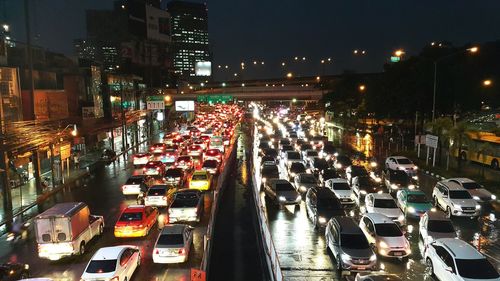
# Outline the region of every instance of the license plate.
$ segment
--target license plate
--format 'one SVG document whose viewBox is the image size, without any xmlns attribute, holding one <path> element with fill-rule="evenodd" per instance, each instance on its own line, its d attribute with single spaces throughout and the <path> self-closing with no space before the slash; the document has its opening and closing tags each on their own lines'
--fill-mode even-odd
<svg viewBox="0 0 500 281">
<path fill-rule="evenodd" d="M 358 267 L 359 270 L 366 270 L 366 267 Z"/>
<path fill-rule="evenodd" d="M 403 255 L 402 252 L 394 252 L 394 255 L 397 256 L 402 256 Z"/>
</svg>

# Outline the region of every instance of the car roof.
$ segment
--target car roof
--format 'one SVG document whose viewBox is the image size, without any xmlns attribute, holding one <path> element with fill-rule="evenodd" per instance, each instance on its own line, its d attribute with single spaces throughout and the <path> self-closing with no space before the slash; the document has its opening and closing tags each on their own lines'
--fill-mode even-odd
<svg viewBox="0 0 500 281">
<path fill-rule="evenodd" d="M 400 159 L 408 159 L 409 160 L 407 157 L 403 156 L 391 156 L 388 158 L 393 158 L 397 160 Z"/>
<path fill-rule="evenodd" d="M 275 184 L 279 184 L 290 183 L 288 180 L 282 179 L 276 179 L 272 182 Z"/>
<path fill-rule="evenodd" d="M 335 194 L 332 190 L 328 188 L 320 187 L 321 188 L 316 188 L 314 189 L 318 192 L 316 193 L 318 198 L 333 198 L 337 199 L 336 195 Z"/>
<path fill-rule="evenodd" d="M 394 199 L 389 193 L 371 193 L 371 195 L 372 195 L 374 199 L 391 199 L 395 200 Z"/>
<path fill-rule="evenodd" d="M 187 225 L 183 224 L 167 224 L 169 225 L 165 225 L 160 234 L 182 234 L 185 228 L 188 227 Z"/>
<path fill-rule="evenodd" d="M 445 180 L 446 181 L 439 181 L 440 184 L 446 187 L 450 190 L 467 190 L 464 188 L 460 185 L 454 182 L 450 182 Z"/>
<path fill-rule="evenodd" d="M 326 181 L 331 181 L 333 183 L 348 183 L 347 179 L 339 178 L 331 178 L 333 179 L 329 179 Z"/>
<path fill-rule="evenodd" d="M 206 175 L 208 172 L 204 170 L 198 170 L 194 171 L 193 175 Z"/>
<path fill-rule="evenodd" d="M 126 248 L 130 247 L 134 247 L 135 246 L 119 245 L 121 246 L 106 247 L 100 248 L 94 255 L 91 260 L 110 260 L 117 259 L 122 251 Z"/>
<path fill-rule="evenodd" d="M 368 213 L 363 216 L 367 217 L 372 220 L 375 224 L 388 223 L 395 223 L 388 217 L 382 214 L 378 213 Z"/>
<path fill-rule="evenodd" d="M 340 232 L 342 233 L 357 234 L 361 234 L 363 233 L 359 226 L 358 226 L 352 218 L 346 217 L 334 217 L 333 219 L 337 222 L 340 227 Z"/>
<path fill-rule="evenodd" d="M 450 251 L 455 258 L 460 259 L 484 259 L 485 257 L 480 253 L 472 246 L 468 243 L 459 239 L 449 238 L 443 238 L 435 240 L 441 244 Z"/>
<path fill-rule="evenodd" d="M 469 182 L 475 183 L 475 181 L 471 179 L 467 178 L 449 178 L 445 180 L 448 181 L 456 181 L 460 183 L 471 183 Z"/>
</svg>

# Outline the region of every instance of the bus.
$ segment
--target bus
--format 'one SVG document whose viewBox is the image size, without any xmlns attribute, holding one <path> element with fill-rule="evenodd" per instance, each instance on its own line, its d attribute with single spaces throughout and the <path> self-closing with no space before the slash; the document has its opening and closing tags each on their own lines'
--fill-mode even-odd
<svg viewBox="0 0 500 281">
<path fill-rule="evenodd" d="M 487 165 L 494 169 L 499 169 L 500 157 L 500 136 L 495 135 L 494 133 L 484 132 L 469 132 L 468 135 L 474 144 L 474 149 L 469 150 L 467 145 L 463 145 L 460 152 L 460 156 L 462 160 L 470 160 L 470 161 L 482 164 Z M 457 149 L 454 149 L 453 154 L 454 156 L 458 157 L 458 153 Z"/>
</svg>

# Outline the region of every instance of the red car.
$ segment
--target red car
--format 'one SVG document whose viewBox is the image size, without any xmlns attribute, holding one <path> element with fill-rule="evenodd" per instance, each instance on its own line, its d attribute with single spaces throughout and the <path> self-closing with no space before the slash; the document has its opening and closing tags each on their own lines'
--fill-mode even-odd
<svg viewBox="0 0 500 281">
<path fill-rule="evenodd" d="M 162 175 L 165 173 L 165 169 L 164 164 L 160 161 L 150 161 L 144 166 L 143 171 L 143 173 L 146 175 Z"/>
<path fill-rule="evenodd" d="M 204 161 L 208 160 L 213 159 L 217 160 L 219 163 L 223 161 L 222 160 L 223 154 L 221 153 L 219 149 L 208 149 L 204 155 L 203 159 Z"/>
<path fill-rule="evenodd" d="M 198 156 L 202 154 L 203 154 L 203 148 L 199 145 L 194 144 L 187 147 L 187 154 L 193 156 Z"/>
<path fill-rule="evenodd" d="M 151 229 L 157 221 L 159 213 L 157 209 L 149 206 L 137 205 L 131 205 L 124 209 L 119 219 L 116 223 L 114 229 L 114 237 L 140 237 L 147 236 Z"/>
</svg>

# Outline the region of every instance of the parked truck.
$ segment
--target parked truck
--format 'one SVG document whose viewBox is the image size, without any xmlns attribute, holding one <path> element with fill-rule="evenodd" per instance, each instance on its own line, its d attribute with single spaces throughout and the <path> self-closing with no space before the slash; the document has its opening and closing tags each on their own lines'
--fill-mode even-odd
<svg viewBox="0 0 500 281">
<path fill-rule="evenodd" d="M 57 204 L 36 217 L 34 221 L 34 225 L 39 257 L 51 260 L 58 260 L 67 256 L 78 255 L 85 254 L 86 246 L 90 240 L 103 233 L 104 224 L 104 220 L 102 216 L 91 215 L 89 208 L 84 202 L 70 202 L 68 203 L 61 203 Z"/>
</svg>

